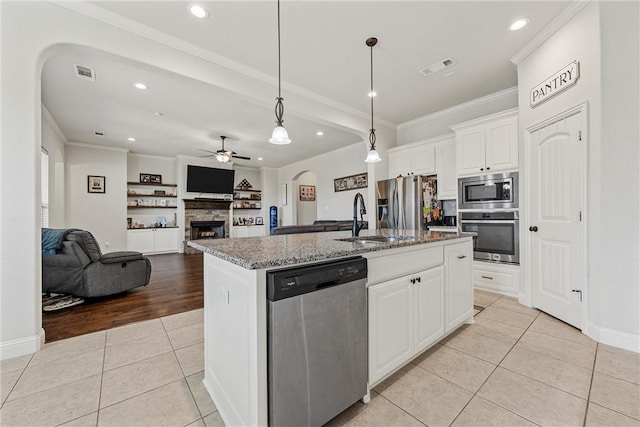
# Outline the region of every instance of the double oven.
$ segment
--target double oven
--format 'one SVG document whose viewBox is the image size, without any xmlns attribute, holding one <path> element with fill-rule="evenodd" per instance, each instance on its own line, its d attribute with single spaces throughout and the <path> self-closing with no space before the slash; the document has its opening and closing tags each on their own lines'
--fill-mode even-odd
<svg viewBox="0 0 640 427">
<path fill-rule="evenodd" d="M 519 264 L 519 223 L 518 200 L 518 172 L 505 173 L 463 178 L 459 178 L 459 214 L 461 231 L 477 233 L 474 239 L 474 259 L 502 263 Z"/>
</svg>

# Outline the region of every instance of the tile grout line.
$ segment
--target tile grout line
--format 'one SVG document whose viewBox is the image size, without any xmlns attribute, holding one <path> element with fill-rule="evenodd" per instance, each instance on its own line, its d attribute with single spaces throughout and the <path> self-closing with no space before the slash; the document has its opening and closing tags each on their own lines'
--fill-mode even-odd
<svg viewBox="0 0 640 427">
<path fill-rule="evenodd" d="M 586 426 L 587 417 L 590 403 L 592 389 L 594 376 L 595 376 L 595 369 L 598 353 L 598 348 L 599 344 L 597 342 L 596 346 L 596 350 L 593 363 L 592 372 L 590 380 L 589 388 L 586 405 L 585 412 L 583 420 L 583 426 Z"/>
<path fill-rule="evenodd" d="M 391 400 L 389 399 L 381 393 L 377 393 L 377 394 L 391 404 L 405 413 L 418 422 L 426 427 L 430 427 L 427 424 L 423 422 L 412 414 Z M 367 405 L 371 403 L 369 401 L 369 403 Z"/>
<path fill-rule="evenodd" d="M 98 400 L 98 404 L 96 420 L 96 427 L 98 426 L 100 417 L 101 407 L 102 392 L 104 380 L 104 376 L 105 370 L 104 370 L 106 359 L 107 340 L 108 330 L 105 333 L 104 337 L 103 358 L 102 369 L 100 375 L 100 387 Z"/>
<path fill-rule="evenodd" d="M 20 374 L 15 382 L 11 388 L 11 389 L 3 401 L 1 403 L 3 407 L 6 403 L 7 403 L 9 398 L 13 392 L 18 383 L 26 371 L 33 358 L 36 354 L 34 352 L 29 359 L 29 360 L 25 366 L 21 371 Z M 11 371 L 14 372 L 16 371 Z M 9 373 L 11 372 L 6 372 Z M 14 399 L 17 400 L 19 399 Z"/>
<path fill-rule="evenodd" d="M 495 372 L 504 360 L 511 352 L 531 326 L 532 322 L 524 331 L 515 343 L 511 347 L 508 351 L 499 362 L 492 371 L 478 388 L 471 398 L 458 413 L 454 419 L 450 424 L 452 426 L 473 399 L 477 396 L 511 413 L 536 425 L 538 424 L 521 415 L 514 412 L 488 399 L 483 398 L 482 396 L 478 396 L 478 392 L 480 391 Z M 539 316 L 539 312 L 534 318 L 534 320 Z M 501 298 L 500 296 L 496 301 Z"/>
</svg>

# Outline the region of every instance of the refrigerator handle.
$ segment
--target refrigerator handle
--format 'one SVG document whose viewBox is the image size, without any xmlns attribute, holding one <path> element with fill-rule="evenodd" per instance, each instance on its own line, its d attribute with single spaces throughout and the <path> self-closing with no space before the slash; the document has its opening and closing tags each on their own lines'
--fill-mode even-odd
<svg viewBox="0 0 640 427">
<path fill-rule="evenodd" d="M 394 213 L 393 211 L 394 216 L 392 226 L 392 228 L 397 229 L 399 224 L 399 204 L 398 191 L 396 186 L 394 189 L 393 199 L 394 201 L 393 205 Z"/>
</svg>

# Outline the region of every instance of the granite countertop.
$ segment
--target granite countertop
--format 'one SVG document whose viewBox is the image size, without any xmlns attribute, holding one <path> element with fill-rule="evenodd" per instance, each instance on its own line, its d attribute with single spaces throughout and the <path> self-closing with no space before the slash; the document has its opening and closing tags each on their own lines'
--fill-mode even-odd
<svg viewBox="0 0 640 427">
<path fill-rule="evenodd" d="M 193 240 L 187 241 L 187 245 L 199 250 L 248 269 L 258 269 L 291 265 L 307 262 L 318 261 L 389 249 L 463 238 L 471 237 L 474 233 L 454 233 L 448 232 L 426 231 L 419 235 L 413 230 L 397 230 L 384 229 L 380 230 L 362 230 L 359 237 L 370 236 L 385 236 L 392 235 L 411 236 L 411 238 L 389 242 L 358 242 L 340 241 L 334 239 L 351 238 L 351 231 L 344 231 L 309 233 L 267 236 L 263 237 L 214 239 Z"/>
</svg>

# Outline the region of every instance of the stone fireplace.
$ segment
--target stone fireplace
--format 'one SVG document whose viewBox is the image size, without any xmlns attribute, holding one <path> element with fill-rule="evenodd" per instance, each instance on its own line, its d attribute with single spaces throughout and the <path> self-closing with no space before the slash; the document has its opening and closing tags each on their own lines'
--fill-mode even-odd
<svg viewBox="0 0 640 427">
<path fill-rule="evenodd" d="M 184 240 L 188 240 L 208 238 L 224 238 L 229 236 L 230 210 L 231 201 L 226 201 L 206 199 L 183 199 L 185 206 L 185 231 Z M 184 254 L 195 254 L 200 252 L 184 244 Z"/>
</svg>

